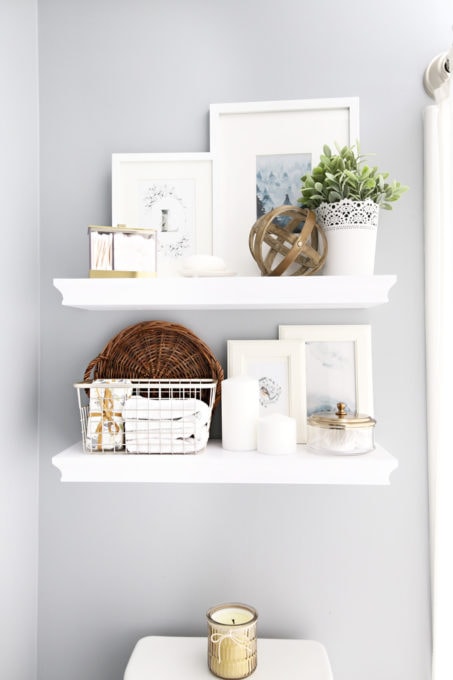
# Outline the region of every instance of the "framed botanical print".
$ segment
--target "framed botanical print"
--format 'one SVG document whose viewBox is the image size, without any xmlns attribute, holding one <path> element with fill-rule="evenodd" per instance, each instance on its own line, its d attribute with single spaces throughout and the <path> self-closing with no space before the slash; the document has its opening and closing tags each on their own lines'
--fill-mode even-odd
<svg viewBox="0 0 453 680">
<path fill-rule="evenodd" d="M 302 346 L 299 342 L 275 340 L 229 340 L 227 344 L 228 358 L 228 377 L 244 375 L 257 379 L 259 384 L 259 411 L 261 416 L 276 413 L 296 418 L 297 432 L 297 440 L 301 443 L 306 441 L 306 431 L 304 377 L 304 370 Z"/>
<path fill-rule="evenodd" d="M 138 228 L 151 228 L 157 231 L 157 275 L 162 276 L 174 276 L 180 273 L 185 257 L 195 254 L 212 254 L 212 157 L 210 153 L 195 153 L 134 153 L 130 154 L 116 153 L 112 155 L 112 224 Z"/>
</svg>

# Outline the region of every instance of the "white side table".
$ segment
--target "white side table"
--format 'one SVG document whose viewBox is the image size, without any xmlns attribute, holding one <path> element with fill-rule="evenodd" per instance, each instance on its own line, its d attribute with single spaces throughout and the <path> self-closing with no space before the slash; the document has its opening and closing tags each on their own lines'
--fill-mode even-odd
<svg viewBox="0 0 453 680">
<path fill-rule="evenodd" d="M 124 680 L 198 680 L 212 680 L 215 676 L 209 671 L 207 663 L 207 638 L 193 637 L 170 637 L 151 636 L 140 639 L 136 644 L 125 671 Z M 269 639 L 258 638 L 258 661 L 257 668 L 250 678 L 254 680 L 275 680 L 281 678 L 287 680 L 302 680 L 306 678 L 313 680 L 333 680 L 329 660 L 325 649 L 319 642 L 307 640 Z"/>
</svg>

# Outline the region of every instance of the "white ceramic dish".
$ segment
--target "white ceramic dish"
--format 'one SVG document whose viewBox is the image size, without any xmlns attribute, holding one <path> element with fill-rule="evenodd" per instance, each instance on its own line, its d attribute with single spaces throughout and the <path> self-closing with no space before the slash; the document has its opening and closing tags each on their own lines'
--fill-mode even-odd
<svg viewBox="0 0 453 680">
<path fill-rule="evenodd" d="M 231 271 L 227 270 L 204 270 L 186 269 L 182 269 L 180 272 L 181 275 L 187 277 L 220 277 L 235 276 L 236 272 Z"/>
</svg>

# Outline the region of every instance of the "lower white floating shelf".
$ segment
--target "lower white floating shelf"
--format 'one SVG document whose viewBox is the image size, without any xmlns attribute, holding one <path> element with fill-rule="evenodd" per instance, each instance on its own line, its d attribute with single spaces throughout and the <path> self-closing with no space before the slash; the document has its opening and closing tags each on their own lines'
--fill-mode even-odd
<svg viewBox="0 0 453 680">
<path fill-rule="evenodd" d="M 213 484 L 278 484 L 389 485 L 391 472 L 398 467 L 398 460 L 377 444 L 375 451 L 362 455 L 350 456 L 321 455 L 309 451 L 305 445 L 298 445 L 296 454 L 271 456 L 252 451 L 234 452 L 223 449 L 220 440 L 211 440 L 203 453 L 188 455 L 87 454 L 83 452 L 81 441 L 53 457 L 52 462 L 61 471 L 61 482 L 131 482 Z"/>
</svg>

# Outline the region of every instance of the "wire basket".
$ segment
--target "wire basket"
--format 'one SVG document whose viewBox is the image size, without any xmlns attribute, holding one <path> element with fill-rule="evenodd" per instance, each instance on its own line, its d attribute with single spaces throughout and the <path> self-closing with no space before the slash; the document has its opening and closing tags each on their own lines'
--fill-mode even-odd
<svg viewBox="0 0 453 680">
<path fill-rule="evenodd" d="M 100 379 L 89 382 L 75 383 L 80 415 L 83 449 L 86 453 L 161 454 L 192 454 L 201 452 L 206 448 L 218 381 L 207 379 L 144 380 L 140 379 Z"/>
</svg>

